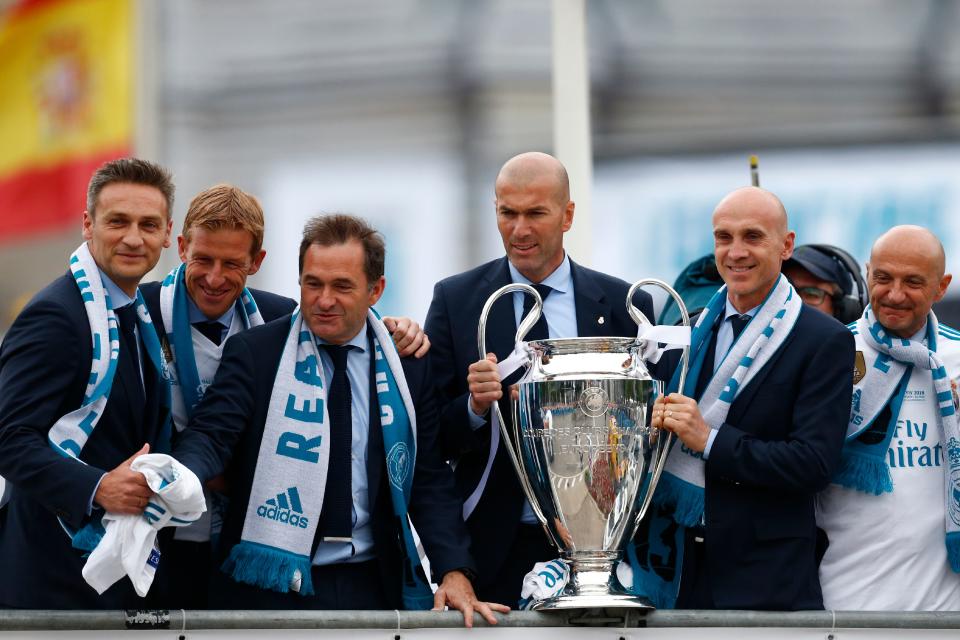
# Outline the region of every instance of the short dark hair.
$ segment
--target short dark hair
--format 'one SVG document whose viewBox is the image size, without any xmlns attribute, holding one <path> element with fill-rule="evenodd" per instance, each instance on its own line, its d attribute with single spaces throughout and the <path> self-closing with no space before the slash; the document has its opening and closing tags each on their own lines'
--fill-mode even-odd
<svg viewBox="0 0 960 640">
<path fill-rule="evenodd" d="M 367 280 L 371 286 L 384 275 L 385 253 L 385 244 L 382 235 L 361 218 L 344 214 L 317 215 L 309 220 L 305 225 L 299 253 L 299 273 L 302 275 L 305 254 L 311 245 L 329 246 L 347 243 L 352 240 L 357 240 L 362 244 L 365 256 L 364 269 Z"/>
<path fill-rule="evenodd" d="M 136 158 L 122 158 L 109 161 L 100 166 L 93 175 L 88 185 L 86 205 L 87 211 L 91 218 L 95 217 L 95 210 L 99 195 L 106 186 L 116 183 L 128 183 L 153 187 L 159 190 L 165 199 L 167 208 L 166 214 L 168 221 L 172 215 L 175 189 L 170 172 L 160 165 L 149 161 Z"/>
</svg>

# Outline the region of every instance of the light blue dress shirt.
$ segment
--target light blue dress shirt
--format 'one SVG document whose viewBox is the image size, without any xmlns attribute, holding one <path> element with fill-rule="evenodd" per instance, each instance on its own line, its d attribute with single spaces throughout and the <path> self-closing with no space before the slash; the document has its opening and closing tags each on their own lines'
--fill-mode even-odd
<svg viewBox="0 0 960 640">
<path fill-rule="evenodd" d="M 717 333 L 717 338 L 714 361 L 714 373 L 715 373 L 727 355 L 733 344 L 733 331 L 731 322 L 729 320 L 732 316 L 743 315 L 748 315 L 753 319 L 761 306 L 761 304 L 749 310 L 744 314 L 737 311 L 728 298 L 726 304 L 724 318 Z M 703 456 L 705 460 L 709 458 L 709 454 L 712 448 L 713 443 L 719 430 L 711 429 Z M 724 356 L 718 357 L 720 353 Z"/>
<path fill-rule="evenodd" d="M 540 283 L 553 289 L 543 302 L 542 313 L 546 316 L 549 338 L 557 338 L 578 337 L 575 300 L 571 267 L 569 258 L 566 254 L 560 265 Z M 529 295 L 523 292 L 513 292 L 513 298 L 515 321 L 518 327 L 522 319 L 524 299 Z M 468 395 L 467 402 L 467 411 L 472 429 L 479 429 L 485 422 L 485 416 L 477 416 L 470 407 L 470 399 Z M 508 265 L 512 282 L 531 285 L 535 284 L 524 276 L 508 260 Z M 525 499 L 520 521 L 526 524 L 538 524 L 538 520 Z"/>
<path fill-rule="evenodd" d="M 366 323 L 360 332 L 345 344 L 352 345 L 347 358 L 347 375 L 351 388 L 352 441 L 351 446 L 352 532 L 352 543 L 342 542 L 320 542 L 313 557 L 313 564 L 322 565 L 345 562 L 362 562 L 375 558 L 369 502 L 367 468 L 367 452 L 369 435 L 370 387 L 370 357 Z M 334 366 L 331 358 L 322 345 L 328 342 L 318 338 L 319 352 L 325 380 L 328 388 L 334 373 Z"/>
</svg>

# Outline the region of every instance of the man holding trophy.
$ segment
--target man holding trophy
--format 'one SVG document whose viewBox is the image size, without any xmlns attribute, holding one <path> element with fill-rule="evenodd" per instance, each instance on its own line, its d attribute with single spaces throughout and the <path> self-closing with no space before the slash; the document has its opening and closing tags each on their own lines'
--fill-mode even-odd
<svg viewBox="0 0 960 640">
<path fill-rule="evenodd" d="M 515 283 L 534 285 L 543 300 L 542 314 L 526 335 L 527 340 L 584 336 L 636 336 L 637 326 L 625 310 L 628 283 L 575 264 L 563 250 L 563 234 L 572 227 L 574 209 L 565 168 L 556 158 L 543 153 L 523 153 L 509 160 L 498 174 L 495 185 L 497 222 L 507 256 L 438 282 L 424 327 L 433 344 L 430 356 L 441 399 L 441 438 L 447 458 L 456 460 L 456 482 L 464 501 L 464 515 L 472 540 L 471 552 L 478 566 L 477 595 L 483 600 L 515 604 L 519 598 L 523 576 L 534 564 L 557 556 L 524 494 L 496 429 L 491 428 L 491 406 L 504 397 L 497 362 L 512 353 L 517 327 L 533 306 L 533 298 L 518 292 L 490 309 L 487 331 L 490 354 L 480 354 L 476 340 L 478 321 L 487 298 L 503 286 Z M 650 296 L 640 291 L 633 302 L 648 317 L 653 317 Z"/>
<path fill-rule="evenodd" d="M 780 273 L 782 262 L 792 255 L 794 240 L 782 202 L 771 193 L 753 186 L 734 191 L 721 201 L 713 215 L 716 265 L 725 283 L 700 316 L 691 340 L 690 373 L 682 390 L 656 399 L 651 424 L 678 436 L 653 499 L 659 516 L 668 515 L 679 528 L 675 558 L 680 574 L 677 608 L 802 610 L 824 607 L 818 579 L 814 495 L 828 485 L 838 467 L 851 406 L 850 365 L 854 360 L 854 340 L 839 322 L 803 305 L 796 291 Z"/>
</svg>

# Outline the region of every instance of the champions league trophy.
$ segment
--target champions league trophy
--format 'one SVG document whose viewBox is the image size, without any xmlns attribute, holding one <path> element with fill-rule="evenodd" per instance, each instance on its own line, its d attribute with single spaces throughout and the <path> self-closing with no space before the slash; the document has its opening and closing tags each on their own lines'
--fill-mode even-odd
<svg viewBox="0 0 960 640">
<path fill-rule="evenodd" d="M 526 359 L 526 370 L 517 384 L 518 393 L 512 401 L 513 424 L 506 423 L 496 402 L 492 407 L 499 422 L 503 441 L 529 503 L 570 570 L 568 583 L 562 593 L 533 604 L 534 610 L 606 607 L 654 608 L 648 600 L 622 592 L 612 574 L 616 562 L 621 558 L 623 546 L 634 534 L 647 511 L 674 435 L 649 426 L 652 404 L 662 392 L 662 383 L 651 378 L 641 357 L 644 338 L 607 337 L 555 339 L 520 342 L 541 316 L 542 298 L 532 286 L 513 284 L 500 288 L 487 299 L 479 319 L 478 340 L 481 357 L 487 353 L 485 332 L 487 317 L 496 299 L 519 290 L 535 297 L 535 305 L 520 324 L 515 341 L 519 348 L 509 357 Z M 688 332 L 690 319 L 681 297 L 662 280 L 640 280 L 631 287 L 626 298 L 628 313 L 642 330 L 653 326 L 631 302 L 634 292 L 643 285 L 654 284 L 664 289 L 675 299 Z M 682 389 L 687 372 L 689 347 L 684 347 L 680 383 Z"/>
</svg>

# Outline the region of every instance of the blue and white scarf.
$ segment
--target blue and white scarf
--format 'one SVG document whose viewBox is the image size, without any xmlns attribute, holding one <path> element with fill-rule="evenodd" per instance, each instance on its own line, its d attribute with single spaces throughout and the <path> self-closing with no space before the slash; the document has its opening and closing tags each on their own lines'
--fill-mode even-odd
<svg viewBox="0 0 960 640">
<path fill-rule="evenodd" d="M 294 314 L 278 368 L 271 397 L 240 542 L 232 548 L 222 570 L 237 581 L 278 592 L 298 591 L 303 595 L 314 594 L 311 576 L 311 549 L 323 503 L 329 460 L 329 420 L 325 402 L 327 388 L 315 338 L 298 309 Z M 407 511 L 411 493 L 416 451 L 416 415 L 397 350 L 379 316 L 371 309 L 366 320 L 374 333 L 375 377 L 392 505 L 401 527 L 401 546 L 404 556 L 403 598 L 406 609 L 430 609 L 434 597 L 423 577 Z"/>
<path fill-rule="evenodd" d="M 945 480 L 945 527 L 948 558 L 953 571 L 960 572 L 960 430 L 949 377 L 937 350 L 938 321 L 932 310 L 927 317 L 926 345 L 890 334 L 874 316 L 872 309 L 868 306 L 853 328 L 858 352 L 863 352 L 865 369 L 862 377 L 855 381 L 851 412 L 841 466 L 833 481 L 841 486 L 875 495 L 895 491 L 887 464 L 887 453 L 896 425 L 906 389 L 914 367 L 930 370 L 937 403 L 942 442 L 946 453 Z M 891 417 L 882 440 L 873 444 L 864 443 L 857 438 L 868 429 L 889 403 L 891 410 Z"/>
<path fill-rule="evenodd" d="M 715 357 L 723 359 L 698 401 L 699 409 L 704 420 L 714 431 L 724 423 L 731 406 L 738 394 L 766 364 L 777 351 L 792 331 L 802 307 L 802 301 L 785 277 L 780 277 L 755 316 L 746 326 L 725 357 L 720 353 Z M 655 504 L 673 507 L 673 517 L 680 525 L 691 526 L 701 523 L 704 501 L 705 467 L 702 454 L 693 452 L 679 442 L 671 450 L 653 499 Z M 692 398 L 711 339 L 714 325 L 722 319 L 725 312 L 727 292 L 725 285 L 712 298 L 698 320 L 691 339 L 691 365 L 683 393 Z M 670 382 L 668 393 L 677 389 L 679 370 Z"/>
<path fill-rule="evenodd" d="M 70 257 L 70 269 L 81 295 L 92 335 L 92 356 L 91 369 L 81 406 L 60 418 L 48 432 L 48 444 L 63 456 L 80 460 L 81 451 L 94 430 L 107 405 L 116 371 L 120 347 L 118 323 L 98 268 L 87 246 L 84 242 Z M 169 391 L 165 364 L 159 342 L 141 293 L 137 289 L 136 308 L 139 334 L 162 387 Z M 61 525 L 72 539 L 74 547 L 88 551 L 95 548 L 104 531 L 99 521 L 86 524 L 80 531 L 74 531 L 61 520 Z M 170 424 L 168 420 L 161 430 L 160 440 L 154 448 L 155 452 L 169 451 Z"/>
<path fill-rule="evenodd" d="M 198 372 L 193 344 L 191 325 L 189 319 L 189 305 L 185 283 L 186 264 L 180 264 L 167 275 L 162 284 L 160 294 L 160 308 L 164 332 L 171 350 L 171 383 L 176 402 L 182 402 L 188 420 L 193 414 L 195 408 L 203 396 L 205 389 Z M 236 312 L 239 313 L 245 329 L 260 325 L 264 323 L 255 301 L 248 289 L 244 288 L 236 304 Z M 177 429 L 182 430 L 186 425 L 176 424 Z"/>
<path fill-rule="evenodd" d="M 704 511 L 705 464 L 702 453 L 694 452 L 677 440 L 672 448 L 652 500 L 647 538 L 627 544 L 626 556 L 633 569 L 633 584 L 629 592 L 649 597 L 657 607 L 673 607 L 679 584 L 683 553 L 684 528 L 701 524 Z M 715 358 L 723 358 L 697 403 L 706 423 L 715 430 L 720 428 L 738 394 L 770 360 L 791 333 L 801 312 L 802 302 L 787 279 L 781 275 L 763 303 L 726 355 L 716 353 Z M 707 353 L 715 325 L 723 319 L 726 309 L 727 289 L 725 285 L 715 294 L 699 317 L 691 338 L 691 363 L 683 393 L 692 398 Z M 668 393 L 678 390 L 679 368 L 667 388 Z"/>
</svg>

